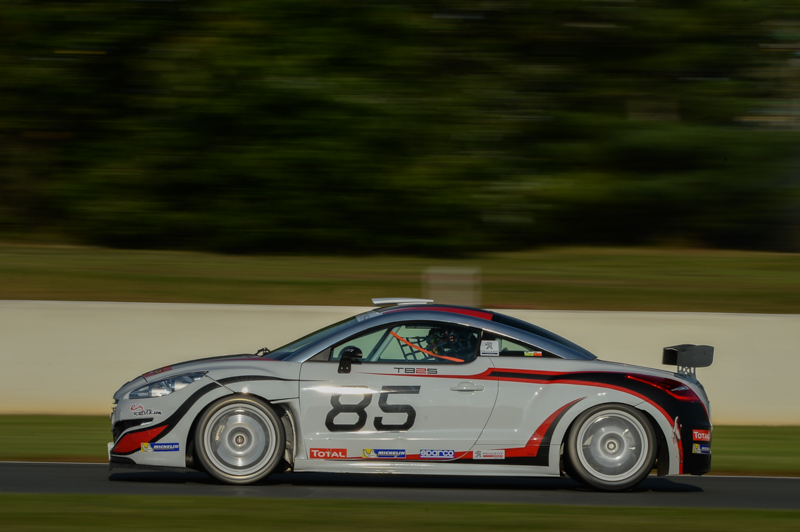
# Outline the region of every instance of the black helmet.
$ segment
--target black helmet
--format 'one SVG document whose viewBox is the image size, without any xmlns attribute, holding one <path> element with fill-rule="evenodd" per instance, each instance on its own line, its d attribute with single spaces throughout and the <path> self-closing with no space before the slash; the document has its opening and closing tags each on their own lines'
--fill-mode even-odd
<svg viewBox="0 0 800 532">
<path fill-rule="evenodd" d="M 436 355 L 458 358 L 462 360 L 469 359 L 474 353 L 477 341 L 473 333 L 468 330 L 458 328 L 440 327 L 436 327 L 431 329 L 429 333 L 425 338 L 427 350 Z"/>
</svg>

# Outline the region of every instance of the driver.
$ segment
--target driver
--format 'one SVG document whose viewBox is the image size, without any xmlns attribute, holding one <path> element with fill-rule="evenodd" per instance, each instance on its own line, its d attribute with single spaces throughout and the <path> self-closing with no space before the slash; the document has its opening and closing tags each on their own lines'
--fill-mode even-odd
<svg viewBox="0 0 800 532">
<path fill-rule="evenodd" d="M 431 329 L 429 333 L 425 338 L 425 348 L 433 354 L 443 356 L 455 358 L 465 361 L 471 359 L 475 352 L 477 344 L 477 339 L 475 335 L 468 330 L 458 328 L 442 327 L 436 327 Z"/>
</svg>

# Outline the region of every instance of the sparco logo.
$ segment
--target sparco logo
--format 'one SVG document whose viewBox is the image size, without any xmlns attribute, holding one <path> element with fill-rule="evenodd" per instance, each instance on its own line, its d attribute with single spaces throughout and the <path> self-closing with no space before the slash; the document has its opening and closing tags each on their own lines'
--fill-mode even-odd
<svg viewBox="0 0 800 532">
<path fill-rule="evenodd" d="M 424 449 L 420 451 L 420 457 L 423 459 L 454 459 L 454 450 L 430 450 Z"/>
</svg>

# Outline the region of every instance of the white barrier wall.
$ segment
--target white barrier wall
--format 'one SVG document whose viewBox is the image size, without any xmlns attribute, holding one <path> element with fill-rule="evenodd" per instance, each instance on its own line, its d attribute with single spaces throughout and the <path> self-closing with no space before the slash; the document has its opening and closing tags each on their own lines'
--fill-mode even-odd
<svg viewBox="0 0 800 532">
<path fill-rule="evenodd" d="M 151 369 L 185 360 L 223 354 L 253 352 L 263 346 L 274 348 L 318 328 L 360 312 L 369 307 L 325 307 L 72 302 L 0 301 L 0 366 L 3 378 L 0 388 L 0 413 L 105 414 L 110 411 L 112 393 L 124 382 Z M 713 421 L 717 424 L 800 424 L 800 387 L 795 383 L 800 373 L 800 315 L 707 314 L 695 313 L 545 311 L 509 310 L 504 313 L 538 324 L 581 345 L 604 359 L 659 368 L 662 347 L 683 343 L 715 345 L 715 363 L 697 371 L 711 398 Z"/>
</svg>

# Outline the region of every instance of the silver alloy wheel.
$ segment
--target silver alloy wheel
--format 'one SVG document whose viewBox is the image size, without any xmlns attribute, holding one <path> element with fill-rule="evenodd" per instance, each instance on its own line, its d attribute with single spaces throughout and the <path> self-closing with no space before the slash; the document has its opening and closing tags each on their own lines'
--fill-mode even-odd
<svg viewBox="0 0 800 532">
<path fill-rule="evenodd" d="M 259 474 L 273 459 L 277 450 L 279 439 L 274 423 L 264 411 L 256 406 L 245 402 L 240 402 L 227 405 L 215 412 L 205 425 L 202 436 L 204 449 L 210 464 L 226 476 L 243 479 Z"/>
<path fill-rule="evenodd" d="M 595 478 L 609 482 L 620 482 L 640 473 L 650 454 L 647 432 L 638 419 L 623 410 L 609 409 L 599 411 L 587 419 L 580 427 L 577 438 L 577 455 L 582 466 Z"/>
</svg>

